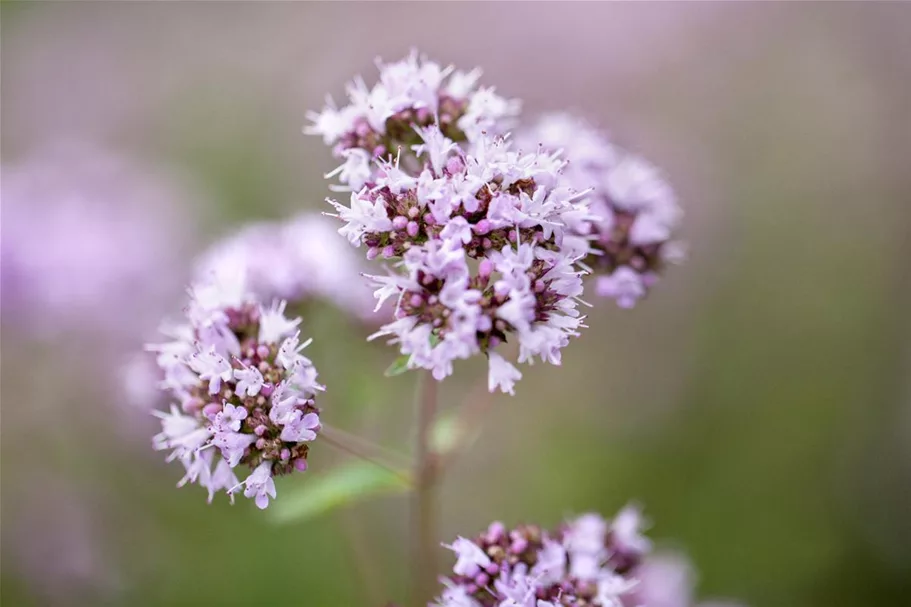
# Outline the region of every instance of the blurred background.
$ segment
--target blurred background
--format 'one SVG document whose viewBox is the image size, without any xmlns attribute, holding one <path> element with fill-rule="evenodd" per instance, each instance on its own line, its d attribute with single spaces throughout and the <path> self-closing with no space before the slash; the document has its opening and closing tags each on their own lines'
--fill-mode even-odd
<svg viewBox="0 0 911 607">
<path fill-rule="evenodd" d="M 632 499 L 644 506 L 658 545 L 683 550 L 695 564 L 700 597 L 734 597 L 754 607 L 901 605 L 911 591 L 911 278 L 911 6 L 899 4 L 554 3 L 2 3 L 2 600 L 5 605 L 369 605 L 407 597 L 407 500 L 398 494 L 365 501 L 295 525 L 275 525 L 249 502 L 206 504 L 200 488 L 174 489 L 181 471 L 149 447 L 157 423 L 143 408 L 129 365 L 162 316 L 177 312 L 194 254 L 246 222 L 326 209 L 324 173 L 335 165 L 319 139 L 300 134 L 307 110 L 316 109 L 358 72 L 373 83 L 375 55 L 394 61 L 414 46 L 441 62 L 484 69 L 483 83 L 523 100 L 526 119 L 548 110 L 573 109 L 608 129 L 616 140 L 663 167 L 686 209 L 690 255 L 632 312 L 598 301 L 584 335 L 565 351 L 563 367 L 537 366 L 519 383 L 516 398 L 497 397 L 479 440 L 454 466 L 443 488 L 444 538 L 475 534 L 493 519 L 554 525 L 568 515 L 595 509 L 609 516 Z M 309 351 L 329 389 L 323 403 L 327 422 L 407 450 L 413 375 L 381 378 L 395 351 L 363 340 L 371 329 L 318 302 L 304 321 L 315 342 Z M 486 377 L 481 364 L 464 364 L 442 387 L 442 403 L 452 409 Z M 311 471 L 345 459 L 329 445 L 315 443 Z M 279 495 L 307 482 L 304 475 L 280 480 Z M 115 183 L 89 177 L 115 168 Z"/>
</svg>

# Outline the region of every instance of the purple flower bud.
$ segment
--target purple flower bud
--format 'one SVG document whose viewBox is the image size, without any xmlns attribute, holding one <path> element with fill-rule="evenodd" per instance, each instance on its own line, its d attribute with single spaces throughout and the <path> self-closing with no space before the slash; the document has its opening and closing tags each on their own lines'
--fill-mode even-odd
<svg viewBox="0 0 911 607">
<path fill-rule="evenodd" d="M 254 429 L 254 434 L 259 437 L 262 437 L 263 435 L 268 429 L 266 426 L 261 424 Z"/>
<path fill-rule="evenodd" d="M 418 223 L 414 221 L 410 221 L 407 225 L 407 231 L 408 235 L 412 237 L 416 237 L 419 231 L 419 227 Z"/>
<path fill-rule="evenodd" d="M 489 220 L 488 221 L 486 218 L 481 220 L 473 226 L 473 230 L 476 234 L 483 235 L 488 233 L 491 228 Z"/>
<path fill-rule="evenodd" d="M 486 279 L 490 277 L 493 271 L 494 267 L 493 262 L 489 259 L 485 258 L 480 262 L 479 267 L 479 276 Z"/>
<path fill-rule="evenodd" d="M 382 254 L 384 258 L 391 258 L 395 256 L 395 247 L 392 245 L 388 245 L 382 249 Z"/>
<path fill-rule="evenodd" d="M 404 216 L 398 215 L 392 220 L 392 224 L 395 229 L 398 230 L 405 228 L 408 223 L 408 218 Z"/>
<path fill-rule="evenodd" d="M 355 133 L 360 137 L 364 137 L 368 135 L 371 130 L 369 124 L 365 121 L 359 121 L 355 127 Z"/>
<path fill-rule="evenodd" d="M 213 402 L 206 405 L 203 409 L 203 415 L 209 418 L 214 417 L 218 413 L 222 411 L 222 404 Z"/>
<path fill-rule="evenodd" d="M 383 145 L 379 145 L 373 149 L 373 156 L 376 158 L 384 156 L 387 152 L 387 148 Z"/>
<path fill-rule="evenodd" d="M 195 397 L 187 400 L 182 404 L 182 409 L 187 413 L 193 414 L 199 412 L 203 407 L 205 403 L 202 399 L 196 398 Z"/>
<path fill-rule="evenodd" d="M 411 295 L 410 302 L 413 307 L 417 307 L 423 305 L 423 297 L 416 293 Z"/>
<path fill-rule="evenodd" d="M 270 350 L 268 346 L 261 344 L 256 348 L 256 354 L 261 358 L 265 358 L 269 356 Z"/>
<path fill-rule="evenodd" d="M 380 250 L 376 247 L 370 247 L 367 251 L 366 256 L 368 260 L 372 260 L 376 258 Z"/>
<path fill-rule="evenodd" d="M 295 469 L 302 472 L 307 470 L 308 466 L 307 460 L 303 458 L 299 458 L 293 461 Z"/>
<path fill-rule="evenodd" d="M 280 453 L 280 458 L 282 461 L 286 461 L 290 459 L 291 453 L 291 451 L 287 448 L 283 448 Z"/>
<path fill-rule="evenodd" d="M 445 168 L 450 175 L 460 173 L 464 171 L 465 167 L 464 163 L 459 156 L 452 156 L 447 160 Z"/>
</svg>

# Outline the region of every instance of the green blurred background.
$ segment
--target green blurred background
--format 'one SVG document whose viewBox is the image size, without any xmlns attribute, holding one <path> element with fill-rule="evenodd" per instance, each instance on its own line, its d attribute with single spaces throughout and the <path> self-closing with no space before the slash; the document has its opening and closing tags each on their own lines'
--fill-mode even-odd
<svg viewBox="0 0 911 607">
<path fill-rule="evenodd" d="M 396 59 L 415 46 L 441 62 L 485 69 L 483 82 L 525 102 L 524 116 L 565 108 L 577 110 L 665 169 L 686 208 L 690 255 L 631 313 L 597 301 L 584 335 L 566 350 L 563 367 L 537 366 L 527 372 L 514 398 L 499 397 L 478 441 L 446 478 L 443 494 L 444 538 L 473 534 L 494 519 L 552 525 L 570 514 L 595 509 L 609 515 L 632 499 L 644 505 L 658 544 L 685 549 L 699 572 L 699 595 L 736 597 L 755 607 L 862 607 L 905 604 L 911 590 L 911 271 L 911 7 L 905 4 L 633 3 L 2 3 L 2 156 L 5 164 L 60 136 L 84 137 L 179 170 L 205 188 L 206 198 L 186 211 L 196 219 L 196 251 L 249 219 L 278 218 L 321 205 L 332 160 L 318 139 L 301 135 L 306 114 L 358 72 L 372 82 L 374 56 Z M 407 597 L 407 502 L 403 496 L 383 496 L 298 525 L 274 526 L 249 503 L 207 505 L 198 488 L 173 489 L 180 472 L 147 448 L 154 421 L 115 422 L 96 411 L 116 373 L 84 369 L 89 337 L 76 357 L 3 328 L 2 377 L 2 600 L 4 605 L 362 605 Z M 327 421 L 405 451 L 409 441 L 411 375 L 382 379 L 394 350 L 362 341 L 366 332 L 329 308 L 316 308 L 305 323 L 316 341 L 310 353 L 329 389 L 324 402 Z M 454 407 L 484 378 L 482 365 L 469 363 L 442 385 L 443 406 Z M 344 459 L 328 445 L 314 445 L 311 471 Z M 36 569 L 20 553 L 46 550 L 47 566 Z M 75 539 L 54 542 L 64 523 L 78 528 Z M 308 479 L 293 476 L 278 483 L 280 495 Z"/>
</svg>

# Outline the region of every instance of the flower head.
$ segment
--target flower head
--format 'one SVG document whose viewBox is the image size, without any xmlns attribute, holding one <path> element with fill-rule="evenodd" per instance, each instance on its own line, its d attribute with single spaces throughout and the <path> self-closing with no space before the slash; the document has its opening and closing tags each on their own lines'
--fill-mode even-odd
<svg viewBox="0 0 911 607">
<path fill-rule="evenodd" d="M 240 277 L 240 294 L 248 290 L 264 302 L 279 299 L 295 303 L 317 299 L 328 301 L 355 317 L 371 324 L 376 323 L 370 291 L 362 281 L 363 263 L 352 250 L 338 239 L 336 226 L 331 219 L 316 213 L 301 213 L 283 222 L 263 222 L 248 226 L 216 243 L 200 256 L 196 263 L 195 272 L 197 280 L 222 285 Z"/>
<path fill-rule="evenodd" d="M 563 162 L 555 154 L 523 154 L 512 149 L 508 139 L 483 137 L 462 147 L 445 136 L 435 124 L 416 131 L 422 143 L 415 147 L 422 163 L 419 171 L 406 173 L 395 163 L 379 161 L 376 184 L 351 193 L 349 205 L 331 201 L 344 225 L 340 230 L 353 244 L 367 247 L 367 258 L 398 259 L 393 274 L 373 277 L 379 300 L 395 299 L 395 319 L 376 334 L 389 336 L 409 358 L 409 368 L 427 368 L 440 380 L 452 373 L 453 361 L 484 353 L 490 357 L 490 388 L 511 392 L 521 373 L 494 350 L 510 338 L 519 342 L 519 362 L 530 362 L 535 358 L 559 365 L 560 351 L 584 324 L 577 307 L 582 291 L 582 271 L 574 265 L 587 249 L 564 239 L 569 219 L 585 212 L 578 193 L 569 188 L 555 187 Z"/>
<path fill-rule="evenodd" d="M 189 243 L 189 217 L 182 214 L 176 202 L 190 200 L 193 194 L 175 180 L 117 154 L 83 142 L 68 141 L 42 149 L 18 163 L 3 164 L 2 171 L 3 237 L 0 243 L 0 274 L 4 321 L 33 335 L 44 336 L 86 328 L 109 341 L 119 337 L 131 341 L 133 336 L 152 326 L 180 291 L 183 256 Z"/>
<path fill-rule="evenodd" d="M 561 150 L 569 163 L 561 178 L 563 184 L 587 191 L 590 215 L 578 215 L 571 226 L 572 237 L 590 240 L 591 254 L 584 260 L 597 277 L 596 291 L 599 295 L 613 299 L 622 307 L 631 308 L 645 295 L 669 263 L 679 261 L 683 255 L 682 246 L 673 239 L 680 222 L 682 213 L 674 193 L 657 168 L 645 160 L 615 147 L 600 133 L 582 120 L 566 114 L 553 114 L 542 117 L 535 126 L 521 135 L 523 143 L 540 146 L 547 150 Z"/>
<path fill-rule="evenodd" d="M 474 539 L 458 538 L 449 548 L 456 553 L 457 561 L 450 576 L 444 580 L 445 589 L 435 605 L 439 607 L 547 607 L 582 604 L 597 607 L 622 607 L 639 603 L 630 602 L 640 584 L 634 572 L 641 562 L 641 555 L 621 563 L 610 558 L 618 548 L 610 531 L 612 525 L 596 514 L 587 514 L 574 519 L 552 532 L 533 525 L 522 525 L 508 531 L 501 523 L 495 523 Z M 584 561 L 587 568 L 578 567 Z"/>
<path fill-rule="evenodd" d="M 345 162 L 334 172 L 342 183 L 354 191 L 373 182 L 376 175 L 372 159 L 390 160 L 398 157 L 399 151 L 410 155 L 412 146 L 420 144 L 419 129 L 433 125 L 450 140 L 457 142 L 475 139 L 483 133 L 497 134 L 505 132 L 519 111 L 519 102 L 499 97 L 492 88 L 480 88 L 477 84 L 481 71 L 460 72 L 451 67 L 444 67 L 412 51 L 408 56 L 397 62 L 387 63 L 377 60 L 380 80 L 370 88 L 363 79 L 357 78 L 347 87 L 348 105 L 338 108 L 330 97 L 322 112 L 311 112 L 308 117 L 312 123 L 304 129 L 306 133 L 321 136 L 327 145 L 332 146 L 334 155 Z"/>
<path fill-rule="evenodd" d="M 313 398 L 321 390 L 313 364 L 300 353 L 298 319 L 286 318 L 284 301 L 265 306 L 243 289 L 243 277 L 227 286 L 204 282 L 191 287 L 187 323 L 169 331 L 172 341 L 149 346 L 156 353 L 164 378 L 161 384 L 175 402 L 169 413 L 156 412 L 162 423 L 162 431 L 152 439 L 155 449 L 169 451 L 168 461 L 178 459 L 187 471 L 179 485 L 196 482 L 208 490 L 210 502 L 216 491 L 226 490 L 231 494 L 241 491 L 263 509 L 276 494 L 273 476 L 306 470 L 309 445 L 320 432 L 319 411 Z M 242 482 L 236 476 L 242 465 L 252 471 Z"/>
</svg>

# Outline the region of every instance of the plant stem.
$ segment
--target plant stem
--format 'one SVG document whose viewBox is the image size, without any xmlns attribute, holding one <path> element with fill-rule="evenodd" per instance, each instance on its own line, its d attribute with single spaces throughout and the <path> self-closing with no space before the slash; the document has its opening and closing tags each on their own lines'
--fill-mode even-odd
<svg viewBox="0 0 911 607">
<path fill-rule="evenodd" d="M 444 474 L 453 465 L 455 461 L 477 437 L 482 423 L 489 412 L 494 400 L 494 396 L 488 392 L 486 382 L 481 382 L 469 394 L 468 398 L 459 406 L 458 413 L 459 434 L 457 441 L 448 452 L 441 454 L 438 458 L 438 474 Z"/>
<path fill-rule="evenodd" d="M 411 516 L 412 532 L 414 544 L 413 550 L 414 600 L 416 605 L 424 605 L 434 597 L 437 571 L 438 534 L 437 521 L 439 505 L 438 498 L 437 458 L 431 444 L 431 437 L 437 410 L 437 383 L 429 372 L 423 372 L 417 383 L 416 392 L 416 417 L 417 421 L 416 454 L 414 480 L 415 486 Z"/>
<path fill-rule="evenodd" d="M 341 430 L 323 424 L 320 433 L 321 440 L 349 454 L 374 464 L 387 470 L 406 480 L 411 484 L 415 482 L 395 459 L 401 459 L 402 456 L 360 437 L 355 436 Z"/>
</svg>

